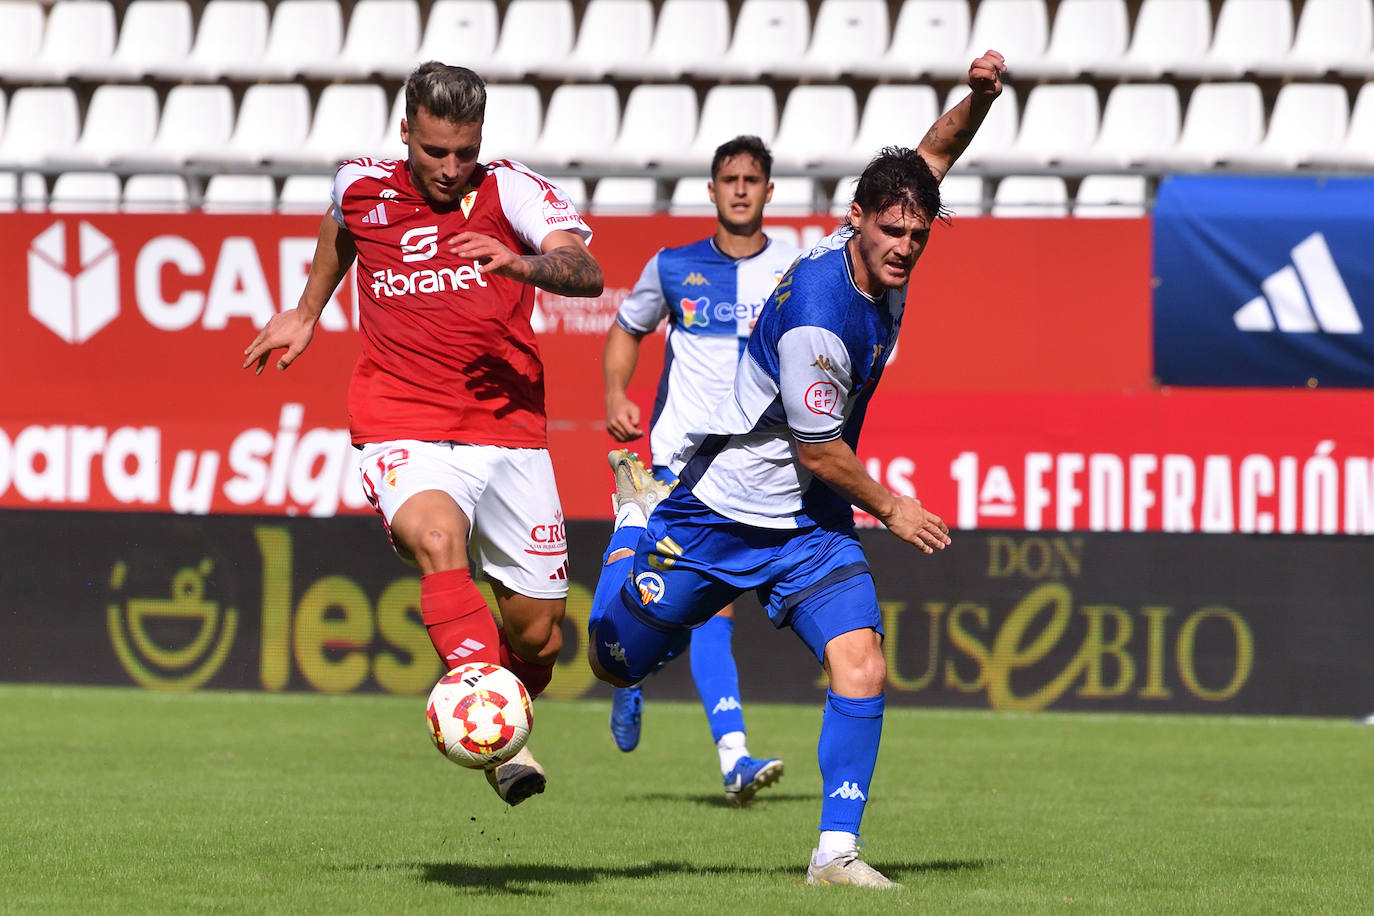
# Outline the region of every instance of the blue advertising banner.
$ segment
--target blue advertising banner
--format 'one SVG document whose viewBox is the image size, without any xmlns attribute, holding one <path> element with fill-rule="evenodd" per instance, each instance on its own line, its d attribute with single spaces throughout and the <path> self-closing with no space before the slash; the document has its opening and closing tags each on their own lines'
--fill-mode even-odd
<svg viewBox="0 0 1374 916">
<path fill-rule="evenodd" d="M 1295 386 L 1374 387 L 1374 179 L 1353 177 L 1174 176 L 1161 181 L 1153 221 L 1153 333 L 1155 374 L 1161 384 L 1212 386 Z"/>
</svg>

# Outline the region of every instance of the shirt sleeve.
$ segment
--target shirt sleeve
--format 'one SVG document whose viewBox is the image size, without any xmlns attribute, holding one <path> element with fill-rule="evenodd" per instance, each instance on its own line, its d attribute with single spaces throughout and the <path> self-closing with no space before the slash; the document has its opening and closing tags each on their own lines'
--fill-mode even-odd
<svg viewBox="0 0 1374 916">
<path fill-rule="evenodd" d="M 789 428 L 797 442 L 827 442 L 840 437 L 844 426 L 852 379 L 852 369 L 848 352 L 839 337 L 828 329 L 806 325 L 787 330 L 778 341 L 780 393 Z"/>
<path fill-rule="evenodd" d="M 638 336 L 653 331 L 669 312 L 663 289 L 658 264 L 660 251 L 649 260 L 631 293 L 621 304 L 615 321 L 625 330 Z"/>
<path fill-rule="evenodd" d="M 493 172 L 498 184 L 502 207 L 517 236 L 534 252 L 539 252 L 546 236 L 552 232 L 561 230 L 572 231 L 581 237 L 584 243 L 590 243 L 592 232 L 566 193 L 542 176 L 515 162 L 504 160 Z"/>
</svg>

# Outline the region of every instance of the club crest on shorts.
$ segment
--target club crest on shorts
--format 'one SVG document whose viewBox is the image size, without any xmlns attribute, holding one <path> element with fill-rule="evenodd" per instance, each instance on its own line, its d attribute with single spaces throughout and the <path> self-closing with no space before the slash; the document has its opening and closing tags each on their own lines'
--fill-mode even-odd
<svg viewBox="0 0 1374 916">
<path fill-rule="evenodd" d="M 646 606 L 661 599 L 666 589 L 663 579 L 655 572 L 645 571 L 635 578 L 635 585 L 638 590 L 642 606 Z"/>
</svg>

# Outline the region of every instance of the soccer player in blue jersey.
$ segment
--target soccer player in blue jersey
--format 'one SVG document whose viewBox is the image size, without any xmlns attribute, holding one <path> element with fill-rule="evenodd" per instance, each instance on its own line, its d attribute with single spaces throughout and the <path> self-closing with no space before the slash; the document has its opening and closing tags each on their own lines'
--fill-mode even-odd
<svg viewBox="0 0 1374 916">
<path fill-rule="evenodd" d="M 760 138 L 742 134 L 719 146 L 714 153 L 707 190 L 717 212 L 717 229 L 711 237 L 681 247 L 661 249 L 650 259 L 608 333 L 603 356 L 608 432 L 620 443 L 643 437 L 640 407 L 626 395 L 643 338 L 667 318 L 668 330 L 663 369 L 649 426 L 652 477 L 632 452 L 619 448 L 608 456 L 616 478 L 616 531 L 607 552 L 609 589 L 619 588 L 648 512 L 676 479 L 666 465 L 689 431 L 701 428 L 714 406 L 729 392 L 746 341 L 766 298 L 801 250 L 765 235 L 762 226 L 764 208 L 771 196 L 772 155 Z M 736 665 L 732 654 L 733 606 L 729 604 L 691 634 L 689 664 L 716 746 L 727 800 L 740 806 L 783 775 L 783 762 L 776 758 L 754 758 L 749 754 Z M 615 689 L 610 724 L 617 745 L 627 753 L 639 744 L 642 709 L 640 686 Z"/>
<path fill-rule="evenodd" d="M 736 374 L 733 389 L 669 463 L 680 483 L 656 506 L 635 548 L 632 571 L 617 590 L 598 590 L 589 637 L 589 662 L 599 678 L 619 687 L 637 683 L 727 602 L 753 588 L 775 625 L 791 627 L 824 667 L 830 681 L 818 745 L 823 794 L 818 842 L 807 868 L 807 883 L 889 888 L 895 884 L 859 857 L 859 829 L 879 752 L 886 675 L 879 604 L 864 552 L 854 532 L 852 505 L 882 520 L 890 532 L 929 555 L 950 545 L 947 525 L 917 499 L 892 493 L 867 473 L 855 453 L 863 416 L 899 333 L 910 276 L 942 211 L 938 184 L 970 141 L 1002 87 L 1003 57 L 990 50 L 969 67 L 970 94 L 934 124 L 916 150 L 894 147 L 882 150 L 861 174 L 845 225 L 795 262 L 766 302 Z"/>
</svg>

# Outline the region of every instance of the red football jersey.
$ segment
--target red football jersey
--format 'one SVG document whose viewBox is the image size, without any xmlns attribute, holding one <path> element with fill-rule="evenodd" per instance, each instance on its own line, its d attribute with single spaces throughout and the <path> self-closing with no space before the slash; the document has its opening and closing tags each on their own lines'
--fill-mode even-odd
<svg viewBox="0 0 1374 916">
<path fill-rule="evenodd" d="M 463 442 L 518 447 L 546 447 L 546 423 L 542 364 L 531 323 L 534 287 L 510 279 L 478 273 L 476 261 L 464 262 L 444 250 L 441 243 L 459 232 L 474 231 L 494 238 L 518 254 L 537 254 L 547 233 L 565 228 L 590 241 L 591 231 L 564 192 L 518 163 L 503 160 L 478 166 L 458 207 L 436 213 L 413 185 L 406 160 L 355 159 L 341 164 L 333 186 L 334 217 L 356 242 L 361 352 L 350 383 L 348 401 L 352 441 L 356 444 L 401 439 Z"/>
</svg>

